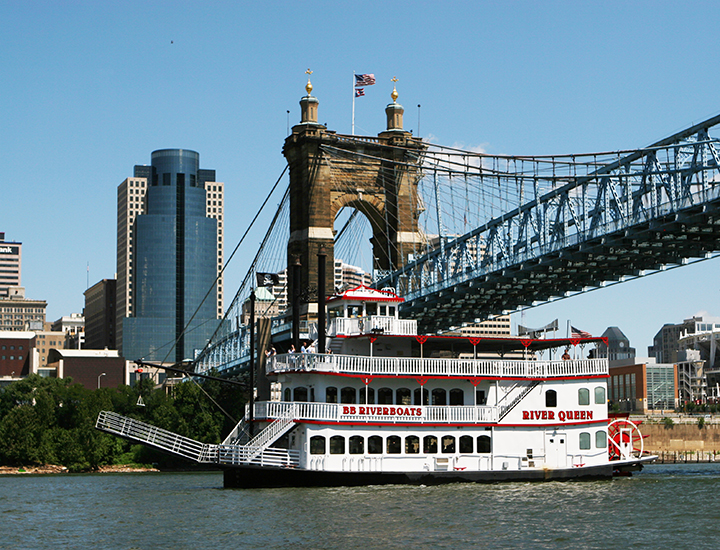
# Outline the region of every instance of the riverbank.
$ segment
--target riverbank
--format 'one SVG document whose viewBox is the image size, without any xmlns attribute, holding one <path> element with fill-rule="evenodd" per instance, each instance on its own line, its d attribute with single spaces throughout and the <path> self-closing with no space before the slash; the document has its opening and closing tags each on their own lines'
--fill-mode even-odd
<svg viewBox="0 0 720 550">
<path fill-rule="evenodd" d="M 59 474 L 70 473 L 66 467 L 57 465 L 43 465 L 41 466 L 26 466 L 20 467 L 0 466 L 0 475 L 42 474 Z M 88 473 L 133 473 L 157 472 L 161 471 L 152 467 L 141 467 L 130 465 L 110 465 L 106 466 L 102 466 L 97 470 Z"/>
</svg>

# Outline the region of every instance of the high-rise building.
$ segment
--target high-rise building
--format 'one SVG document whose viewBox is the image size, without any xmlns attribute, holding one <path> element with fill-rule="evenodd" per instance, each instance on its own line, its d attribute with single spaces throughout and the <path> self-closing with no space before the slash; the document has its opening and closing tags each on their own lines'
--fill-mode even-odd
<svg viewBox="0 0 720 550">
<path fill-rule="evenodd" d="M 213 286 L 221 271 L 223 262 L 222 243 L 224 185 L 215 181 L 215 170 L 199 169 L 199 153 L 178 148 L 153 151 L 150 166 L 135 166 L 134 176 L 123 181 L 118 188 L 118 219 L 116 309 L 116 343 L 127 359 L 174 360 L 192 358 L 195 350 L 203 347 L 214 331 L 223 312 L 223 293 L 222 278 Z"/>
<path fill-rule="evenodd" d="M 11 295 L 10 289 L 13 287 L 21 287 L 21 271 L 22 243 L 9 241 L 5 241 L 5 233 L 0 231 L 0 297 L 7 297 Z"/>
<path fill-rule="evenodd" d="M 116 279 L 103 279 L 85 291 L 85 305 L 84 309 L 85 325 L 85 349 L 107 349 L 112 350 L 116 349 L 116 305 Z"/>
</svg>

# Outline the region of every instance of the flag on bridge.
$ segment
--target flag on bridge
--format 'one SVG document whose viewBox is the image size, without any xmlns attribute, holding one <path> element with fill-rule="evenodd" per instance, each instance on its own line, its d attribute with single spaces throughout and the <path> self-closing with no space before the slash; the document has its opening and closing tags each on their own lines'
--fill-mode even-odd
<svg viewBox="0 0 720 550">
<path fill-rule="evenodd" d="M 355 91 L 355 97 L 365 96 L 364 88 L 356 88 Z"/>
<path fill-rule="evenodd" d="M 376 83 L 375 79 L 374 74 L 355 74 L 355 86 L 360 87 L 373 85 Z"/>
<path fill-rule="evenodd" d="M 571 336 L 574 338 L 591 338 L 592 336 L 589 332 L 583 331 L 573 326 L 571 326 Z"/>
</svg>

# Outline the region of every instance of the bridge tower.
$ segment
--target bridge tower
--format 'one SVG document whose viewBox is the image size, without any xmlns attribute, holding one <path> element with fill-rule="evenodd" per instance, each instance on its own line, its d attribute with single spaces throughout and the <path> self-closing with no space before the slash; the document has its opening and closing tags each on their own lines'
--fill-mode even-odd
<svg viewBox="0 0 720 550">
<path fill-rule="evenodd" d="M 305 96 L 301 99 L 301 123 L 294 126 L 283 147 L 290 171 L 290 234 L 288 246 L 288 281 L 292 280 L 292 266 L 298 257 L 301 264 L 300 288 L 301 292 L 317 285 L 318 269 L 317 254 L 323 246 L 327 254 L 326 289 L 334 289 L 333 271 L 334 223 L 336 214 L 344 207 L 351 207 L 361 212 L 371 222 L 374 269 L 390 271 L 404 266 L 411 255 L 421 252 L 421 235 L 418 229 L 419 204 L 417 186 L 425 146 L 420 139 L 403 130 L 403 107 L 396 102 L 398 95 L 395 87 L 391 95 L 393 102 L 386 107 L 387 129 L 376 137 L 360 137 L 339 135 L 318 122 L 318 100 L 311 95 L 312 85 L 308 79 Z M 315 313 L 311 304 L 310 317 Z"/>
</svg>

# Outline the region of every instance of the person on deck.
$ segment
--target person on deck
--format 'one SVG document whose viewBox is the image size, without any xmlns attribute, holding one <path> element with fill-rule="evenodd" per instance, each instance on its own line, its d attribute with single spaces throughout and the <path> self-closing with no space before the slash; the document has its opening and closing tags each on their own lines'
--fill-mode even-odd
<svg viewBox="0 0 720 550">
<path fill-rule="evenodd" d="M 571 358 L 570 353 L 569 355 L 569 350 L 570 349 L 566 348 L 562 356 L 562 360 L 570 360 Z"/>
</svg>

